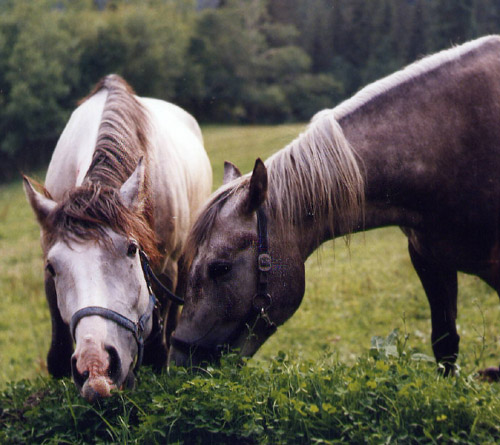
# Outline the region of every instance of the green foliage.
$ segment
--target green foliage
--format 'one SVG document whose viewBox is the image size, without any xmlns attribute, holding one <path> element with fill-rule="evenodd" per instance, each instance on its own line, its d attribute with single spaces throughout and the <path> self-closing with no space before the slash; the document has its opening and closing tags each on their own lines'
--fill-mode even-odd
<svg viewBox="0 0 500 445">
<path fill-rule="evenodd" d="M 0 395 L 0 443 L 232 443 L 239 441 L 246 443 L 468 443 L 491 442 L 500 437 L 497 415 L 500 405 L 498 388 L 478 381 L 471 377 L 439 378 L 432 364 L 411 360 L 407 355 L 373 358 L 363 355 L 351 366 L 345 366 L 329 355 L 315 361 L 300 360 L 280 352 L 267 366 L 239 366 L 235 356 L 224 356 L 221 366 L 199 373 L 180 368 L 172 368 L 158 377 L 145 368 L 141 371 L 138 387 L 132 392 L 120 391 L 111 399 L 103 401 L 93 406 L 81 399 L 70 381 L 50 381 L 42 378 L 34 382 L 22 381 L 9 385 Z"/>
<path fill-rule="evenodd" d="M 70 83 L 76 74 L 74 65 L 78 57 L 78 52 L 71 34 L 60 26 L 61 14 L 54 10 L 47 11 L 48 2 L 34 2 L 20 1 L 15 3 L 12 14 L 0 16 L 1 56 L 0 88 L 3 105 L 0 109 L 0 161 L 17 158 L 20 150 L 24 148 L 30 152 L 30 157 L 25 159 L 28 167 L 47 157 L 52 142 L 58 137 L 69 114 L 64 105 L 71 88 Z M 9 164 L 2 167 L 10 168 Z"/>
<path fill-rule="evenodd" d="M 94 19 L 93 26 L 82 39 L 81 44 L 83 49 L 80 61 L 80 70 L 82 74 L 82 83 L 86 91 L 101 77 L 112 72 L 120 73 L 142 95 L 170 99 L 175 97 L 177 82 L 184 72 L 184 56 L 190 37 L 191 19 L 189 14 L 169 3 L 134 2 L 132 5 L 120 5 L 112 10 L 100 13 Z"/>
<path fill-rule="evenodd" d="M 422 56 L 481 35 L 499 31 L 500 8 L 494 0 L 466 0 L 459 2 L 447 0 L 228 0 L 219 2 L 219 7 L 198 9 L 198 0 L 3 0 L 0 21 L 0 182 L 10 179 L 20 170 L 28 170 L 46 163 L 61 131 L 75 105 L 101 77 L 112 72 L 120 74 L 142 95 L 166 99 L 186 108 L 202 122 L 270 123 L 308 120 L 323 107 L 331 108 L 365 84 L 390 73 Z"/>
<path fill-rule="evenodd" d="M 185 53 L 191 34 L 194 8 L 186 8 L 186 2 L 116 2 L 112 9 L 102 12 L 95 10 L 91 1 L 20 0 L 0 16 L 0 155 L 0 179 L 10 179 L 17 169 L 24 170 L 39 166 L 46 162 L 77 100 L 88 93 L 90 89 L 102 76 L 114 72 L 122 75 L 142 94 L 168 99 L 176 96 L 179 81 L 184 71 Z"/>
<path fill-rule="evenodd" d="M 189 53 L 190 60 L 188 70 L 193 78 L 197 78 L 196 88 L 182 100 L 188 100 L 187 107 L 195 110 L 195 115 L 204 120 L 254 122 L 274 122 L 294 118 L 303 119 L 303 115 L 293 111 L 298 107 L 289 87 L 301 76 L 310 71 L 311 65 L 310 56 L 294 42 L 298 36 L 296 28 L 292 25 L 280 24 L 269 21 L 265 2 L 234 0 L 219 10 L 207 10 L 200 15 Z M 331 98 L 331 93 L 325 89 L 331 86 L 320 82 L 314 87 Z M 312 94 L 309 99 L 314 112 L 320 108 L 320 104 Z M 305 118 L 311 118 L 311 113 Z"/>
</svg>

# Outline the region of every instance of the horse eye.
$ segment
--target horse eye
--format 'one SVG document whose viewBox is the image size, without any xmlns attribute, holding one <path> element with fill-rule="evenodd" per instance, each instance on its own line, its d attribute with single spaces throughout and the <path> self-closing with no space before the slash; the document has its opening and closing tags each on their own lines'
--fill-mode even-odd
<svg viewBox="0 0 500 445">
<path fill-rule="evenodd" d="M 50 262 L 47 262 L 45 269 L 46 267 L 46 269 L 52 277 L 55 277 L 56 273 L 54 268 Z"/>
<path fill-rule="evenodd" d="M 227 262 L 213 262 L 215 263 L 211 263 L 208 267 L 208 273 L 210 277 L 210 278 L 215 279 L 219 277 L 221 277 L 227 274 L 232 270 L 232 266 L 231 263 Z"/>
<path fill-rule="evenodd" d="M 128 247 L 127 252 L 127 256 L 132 257 L 134 257 L 137 252 L 138 248 L 137 244 L 135 242 L 131 242 Z"/>
</svg>

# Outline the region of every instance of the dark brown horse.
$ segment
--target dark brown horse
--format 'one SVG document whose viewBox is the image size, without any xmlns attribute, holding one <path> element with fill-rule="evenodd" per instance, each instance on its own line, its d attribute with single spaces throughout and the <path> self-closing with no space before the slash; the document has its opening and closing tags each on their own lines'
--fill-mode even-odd
<svg viewBox="0 0 500 445">
<path fill-rule="evenodd" d="M 499 291 L 500 141 L 500 37 L 486 37 L 426 58 L 369 86 L 336 108 L 318 113 L 304 134 L 263 163 L 258 159 L 252 174 L 241 177 L 235 166 L 226 165 L 225 184 L 212 198 L 201 213 L 191 232 L 186 253 L 191 262 L 184 309 L 173 339 L 170 361 L 181 364 L 215 358 L 222 347 L 239 348 L 242 355 L 252 356 L 273 331 L 293 314 L 301 302 L 304 291 L 304 261 L 324 241 L 353 232 L 393 225 L 400 226 L 408 237 L 410 256 L 428 297 L 431 310 L 433 348 L 436 359 L 451 371 L 458 354 L 459 338 L 456 327 L 457 309 L 457 271 L 475 274 Z"/>
</svg>

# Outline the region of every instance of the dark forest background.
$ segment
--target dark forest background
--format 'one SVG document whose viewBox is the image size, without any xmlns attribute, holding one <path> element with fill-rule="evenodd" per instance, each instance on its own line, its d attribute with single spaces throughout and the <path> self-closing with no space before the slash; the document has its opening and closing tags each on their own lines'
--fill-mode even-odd
<svg viewBox="0 0 500 445">
<path fill-rule="evenodd" d="M 78 99 L 86 95 L 98 79 L 107 73 L 119 73 L 130 83 L 139 95 L 163 98 L 187 108 L 201 123 L 273 123 L 308 120 L 317 110 L 333 106 L 366 84 L 396 70 L 422 56 L 485 34 L 497 33 L 500 29 L 500 1 L 494 0 L 127 0 L 0 0 L 0 182 L 18 175 L 18 171 L 37 167 L 47 163 L 55 143 Z"/>
</svg>

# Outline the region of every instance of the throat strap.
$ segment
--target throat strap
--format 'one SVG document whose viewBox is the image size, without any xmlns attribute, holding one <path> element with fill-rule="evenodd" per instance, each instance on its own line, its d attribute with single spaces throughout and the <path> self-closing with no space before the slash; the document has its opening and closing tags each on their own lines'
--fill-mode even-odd
<svg viewBox="0 0 500 445">
<path fill-rule="evenodd" d="M 142 249 L 139 252 L 144 275 L 147 284 L 149 289 L 150 293 L 153 294 L 152 286 L 152 282 L 154 282 L 161 292 L 163 297 L 165 297 L 178 305 L 184 305 L 184 299 L 178 296 L 171 291 L 165 286 L 161 282 L 157 276 L 154 273 L 150 265 L 149 259 L 146 253 Z"/>
</svg>

